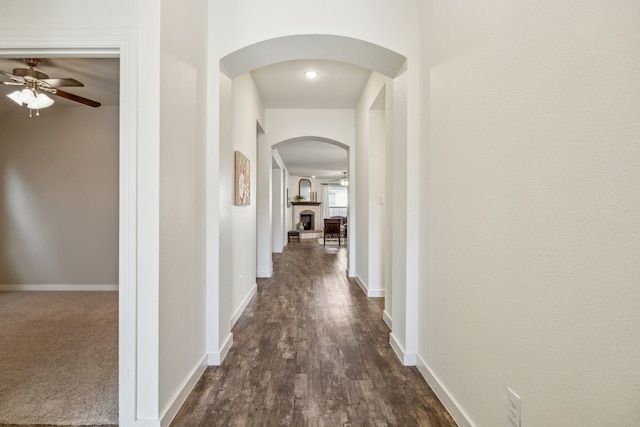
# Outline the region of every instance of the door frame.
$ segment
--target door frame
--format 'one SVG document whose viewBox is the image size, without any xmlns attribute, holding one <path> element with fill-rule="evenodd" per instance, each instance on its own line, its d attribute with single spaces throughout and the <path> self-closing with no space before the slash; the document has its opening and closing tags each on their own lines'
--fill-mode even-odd
<svg viewBox="0 0 640 427">
<path fill-rule="evenodd" d="M 119 151 L 119 273 L 118 287 L 119 295 L 119 365 L 119 425 L 131 425 L 136 419 L 137 368 L 138 306 L 137 302 L 138 280 L 138 246 L 144 246 L 138 237 L 137 227 L 138 217 L 137 199 L 138 189 L 138 134 L 137 31 L 129 29 L 106 30 L 102 29 L 88 30 L 58 29 L 33 31 L 28 29 L 0 30 L 0 57 L 13 57 L 120 58 Z"/>
</svg>

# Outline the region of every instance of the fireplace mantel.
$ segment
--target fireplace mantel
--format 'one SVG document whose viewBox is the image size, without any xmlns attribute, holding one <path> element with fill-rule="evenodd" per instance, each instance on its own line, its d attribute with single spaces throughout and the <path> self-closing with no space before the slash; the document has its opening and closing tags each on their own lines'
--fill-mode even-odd
<svg viewBox="0 0 640 427">
<path fill-rule="evenodd" d="M 293 205 L 312 206 L 317 206 L 321 205 L 322 202 L 318 202 L 302 201 L 295 201 L 290 203 Z"/>
</svg>

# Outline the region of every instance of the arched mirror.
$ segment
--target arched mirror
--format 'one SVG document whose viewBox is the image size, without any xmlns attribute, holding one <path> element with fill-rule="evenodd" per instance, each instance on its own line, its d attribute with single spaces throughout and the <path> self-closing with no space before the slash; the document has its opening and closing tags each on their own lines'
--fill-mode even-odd
<svg viewBox="0 0 640 427">
<path fill-rule="evenodd" d="M 303 200 L 310 201 L 311 191 L 311 181 L 308 179 L 303 178 L 299 180 L 299 190 L 298 194 L 302 197 Z"/>
</svg>

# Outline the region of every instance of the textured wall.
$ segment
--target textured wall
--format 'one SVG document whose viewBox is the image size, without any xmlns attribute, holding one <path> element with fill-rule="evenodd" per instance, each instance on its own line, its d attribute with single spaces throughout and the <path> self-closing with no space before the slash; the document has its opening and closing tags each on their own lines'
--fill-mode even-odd
<svg viewBox="0 0 640 427">
<path fill-rule="evenodd" d="M 391 80 L 373 71 L 364 88 L 356 109 L 356 168 L 358 185 L 356 194 L 357 216 L 357 238 L 354 242 L 356 246 L 357 260 L 355 273 L 368 290 L 370 295 L 384 296 L 387 286 L 384 276 L 384 267 L 391 251 L 386 251 L 385 231 L 391 224 L 384 221 L 385 206 L 379 203 L 379 196 L 385 194 L 385 146 L 393 142 L 387 141 L 385 108 L 391 108 L 385 101 L 385 93 Z"/>
<path fill-rule="evenodd" d="M 158 405 L 161 416 L 173 404 L 173 410 L 177 393 L 204 368 L 206 322 L 205 251 L 205 207 L 206 100 L 201 96 L 206 90 L 206 43 L 207 25 L 206 16 L 207 4 L 203 0 L 186 3 L 173 0 L 162 0 L 160 77 L 160 178 L 159 255 L 160 259 L 159 278 L 159 336 Z"/>
<path fill-rule="evenodd" d="M 0 212 L 0 284 L 17 285 L 118 285 L 118 107 L 54 107 L 41 111 L 39 117 L 28 118 L 28 109 L 21 108 L 0 119 L 2 134 L 0 146 L 0 170 L 2 174 L 2 208 Z"/>
<path fill-rule="evenodd" d="M 231 250 L 231 277 L 233 289 L 232 307 L 235 313 L 245 303 L 247 298 L 256 284 L 257 230 L 256 218 L 258 193 L 257 171 L 258 173 L 257 123 L 264 124 L 264 111 L 261 98 L 250 74 L 246 74 L 233 80 L 233 112 L 231 149 L 240 151 L 251 161 L 251 204 L 247 206 L 233 206 L 234 196 L 234 186 L 227 190 L 231 191 L 230 221 L 232 240 L 222 242 L 221 250 Z M 234 182 L 234 158 L 225 158 L 219 161 L 231 163 L 231 182 Z M 269 167 L 267 171 L 267 183 L 270 178 Z M 266 215 L 270 217 L 270 209 L 266 208 Z"/>
<path fill-rule="evenodd" d="M 640 392 L 640 313 L 640 221 L 640 143 L 640 81 L 636 72 L 640 67 L 640 6 L 634 1 L 579 1 L 515 3 L 508 1 L 426 1 L 423 16 L 423 87 L 422 210 L 421 259 L 419 356 L 424 369 L 429 369 L 472 423 L 479 426 L 509 426 L 506 416 L 506 387 L 512 387 L 522 398 L 522 426 L 640 426 L 640 407 L 634 402 Z"/>
</svg>

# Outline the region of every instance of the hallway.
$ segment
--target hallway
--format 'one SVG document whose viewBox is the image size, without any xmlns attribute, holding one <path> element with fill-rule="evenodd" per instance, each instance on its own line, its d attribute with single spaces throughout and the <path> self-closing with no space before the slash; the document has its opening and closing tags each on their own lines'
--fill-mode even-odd
<svg viewBox="0 0 640 427">
<path fill-rule="evenodd" d="M 258 279 L 258 291 L 234 328 L 234 344 L 222 366 L 208 368 L 170 426 L 366 426 L 381 425 L 404 426 L 456 426 L 453 421 L 415 367 L 402 367 L 388 343 L 389 329 L 382 320 L 383 300 L 367 298 L 354 281 L 346 277 L 346 247 L 322 246 L 313 239 L 288 244 L 282 254 L 274 254 L 274 273 L 271 279 Z"/>
</svg>

